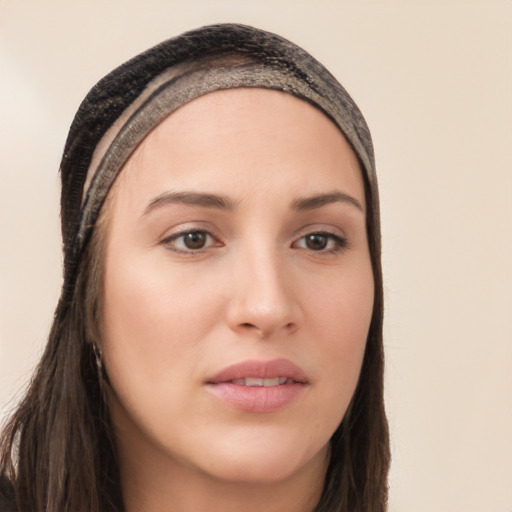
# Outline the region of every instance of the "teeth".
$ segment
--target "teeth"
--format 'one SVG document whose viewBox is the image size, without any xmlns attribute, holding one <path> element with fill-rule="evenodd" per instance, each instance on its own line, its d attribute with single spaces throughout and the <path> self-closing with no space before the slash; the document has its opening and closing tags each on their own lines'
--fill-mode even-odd
<svg viewBox="0 0 512 512">
<path fill-rule="evenodd" d="M 245 385 L 248 386 L 262 386 L 266 387 L 275 386 L 279 385 L 279 378 L 245 378 Z"/>
<path fill-rule="evenodd" d="M 268 387 L 282 385 L 286 383 L 287 379 L 286 377 L 266 378 L 252 378 L 248 377 L 250 378 L 238 379 L 232 380 L 233 384 L 239 385 L 252 386 Z"/>
</svg>

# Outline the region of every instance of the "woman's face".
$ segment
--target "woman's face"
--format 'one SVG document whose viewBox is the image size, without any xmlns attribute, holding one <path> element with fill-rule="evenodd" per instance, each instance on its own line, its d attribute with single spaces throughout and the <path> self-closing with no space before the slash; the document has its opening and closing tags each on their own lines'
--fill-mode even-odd
<svg viewBox="0 0 512 512">
<path fill-rule="evenodd" d="M 142 465 L 203 473 L 222 480 L 250 482 L 276 482 L 312 468 L 324 471 L 330 438 L 342 420 L 357 383 L 372 313 L 374 288 L 365 224 L 364 186 L 358 160 L 337 127 L 319 110 L 288 94 L 270 90 L 240 89 L 210 93 L 180 108 L 152 131 L 127 162 L 109 197 L 104 290 L 103 354 L 112 389 L 112 413 L 123 466 Z"/>
</svg>

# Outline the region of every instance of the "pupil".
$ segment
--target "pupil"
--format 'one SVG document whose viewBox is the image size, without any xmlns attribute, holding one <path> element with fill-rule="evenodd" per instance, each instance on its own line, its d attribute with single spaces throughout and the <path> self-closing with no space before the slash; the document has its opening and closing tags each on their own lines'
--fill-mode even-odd
<svg viewBox="0 0 512 512">
<path fill-rule="evenodd" d="M 327 245 L 327 237 L 323 235 L 317 234 L 311 234 L 313 235 L 308 235 L 306 239 L 306 244 L 309 249 L 314 250 L 320 250 L 324 249 Z"/>
<path fill-rule="evenodd" d="M 184 243 L 188 249 L 200 249 L 204 247 L 206 239 L 206 234 L 203 232 L 196 231 L 198 232 L 192 232 L 187 234 L 184 239 Z"/>
</svg>

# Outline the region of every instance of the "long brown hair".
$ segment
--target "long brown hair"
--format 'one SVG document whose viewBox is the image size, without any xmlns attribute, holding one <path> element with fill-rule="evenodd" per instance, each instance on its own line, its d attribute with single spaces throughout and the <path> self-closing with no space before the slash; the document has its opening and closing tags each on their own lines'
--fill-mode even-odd
<svg viewBox="0 0 512 512">
<path fill-rule="evenodd" d="M 16 503 L 17 509 L 24 512 L 122 512 L 123 506 L 115 443 L 104 386 L 108 385 L 102 368 L 98 366 L 94 346 L 101 346 L 101 334 L 98 329 L 101 312 L 104 252 L 106 232 L 105 221 L 108 217 L 108 200 L 93 224 L 87 226 L 87 235 L 77 244 L 83 188 L 92 153 L 106 130 L 144 88 L 151 78 L 180 59 L 192 57 L 218 45 L 222 35 L 231 52 L 246 52 L 269 53 L 274 66 L 278 53 L 285 50 L 310 64 L 314 59 L 287 41 L 256 29 L 234 25 L 221 25 L 199 30 L 179 40 L 165 43 L 125 64 L 97 85 L 82 104 L 70 131 L 62 163 L 62 214 L 65 255 L 65 277 L 62 293 L 45 350 L 23 400 L 3 430 L 0 442 L 0 492 Z M 314 512 L 385 512 L 387 500 L 387 477 L 390 457 L 388 431 L 383 399 L 383 375 L 384 363 L 382 337 L 383 301 L 378 190 L 374 175 L 368 176 L 368 166 L 374 166 L 370 135 L 366 134 L 364 155 L 369 154 L 370 164 L 363 162 L 367 210 L 367 229 L 375 287 L 374 308 L 359 382 L 345 417 L 331 439 L 331 456 L 322 497 Z M 311 80 L 297 69 L 295 73 L 299 79 L 309 84 Z M 360 116 L 357 128 L 364 131 L 367 127 Z"/>
<path fill-rule="evenodd" d="M 72 299 L 65 303 L 61 300 L 57 308 L 46 348 L 36 369 L 25 396 L 3 430 L 0 447 L 0 477 L 9 480 L 18 510 L 39 512 L 90 511 L 106 512 L 122 510 L 114 441 L 101 376 L 98 371 L 92 340 L 97 340 L 98 317 L 101 306 L 101 292 L 103 248 L 100 222 L 80 264 Z"/>
</svg>

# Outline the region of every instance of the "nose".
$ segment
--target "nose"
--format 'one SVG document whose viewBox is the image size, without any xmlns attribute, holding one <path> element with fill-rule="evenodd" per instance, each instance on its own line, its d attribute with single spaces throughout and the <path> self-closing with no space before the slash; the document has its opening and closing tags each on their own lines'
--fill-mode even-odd
<svg viewBox="0 0 512 512">
<path fill-rule="evenodd" d="M 290 334 L 298 329 L 300 321 L 300 308 L 295 296 L 292 277 L 286 270 L 286 265 L 277 255 L 260 252 L 241 259 L 236 266 L 235 278 L 233 284 L 233 292 L 228 304 L 227 318 L 230 328 L 240 334 L 255 335 L 262 339 Z"/>
</svg>

